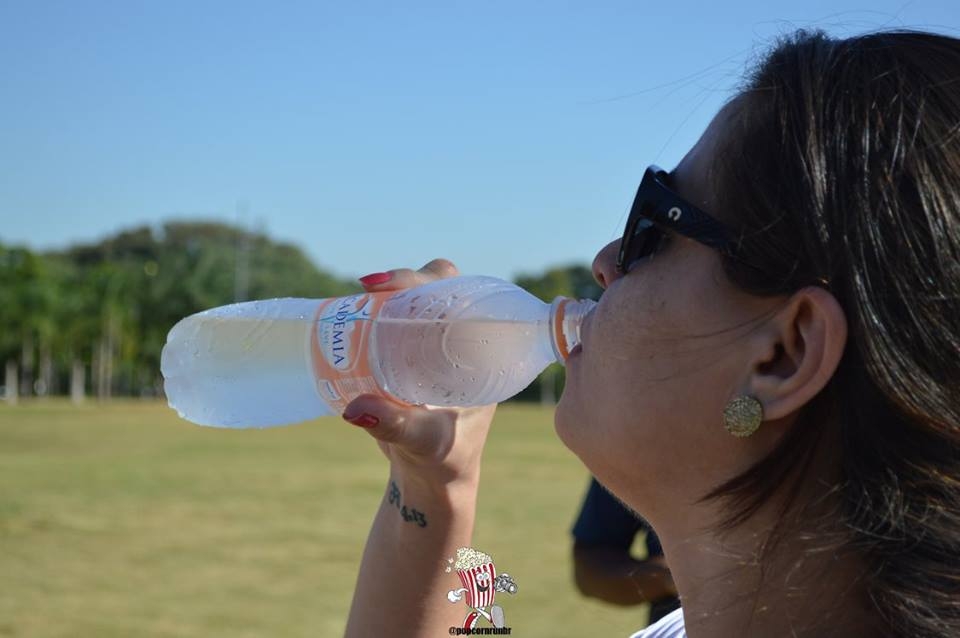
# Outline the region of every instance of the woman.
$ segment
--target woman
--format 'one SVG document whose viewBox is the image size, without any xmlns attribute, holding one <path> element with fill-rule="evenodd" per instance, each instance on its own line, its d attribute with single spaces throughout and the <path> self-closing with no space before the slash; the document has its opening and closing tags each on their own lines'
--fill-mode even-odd
<svg viewBox="0 0 960 638">
<path fill-rule="evenodd" d="M 960 636 L 960 40 L 902 31 L 839 40 L 800 32 L 772 50 L 673 172 L 646 171 L 623 239 L 600 249 L 592 269 L 606 293 L 583 325 L 582 348 L 568 359 L 566 388 L 554 416 L 558 436 L 605 486 L 651 522 L 660 537 L 683 607 L 638 636 L 935 636 Z M 407 524 L 385 497 L 368 540 L 347 631 L 348 636 L 437 635 L 459 622 L 460 608 L 445 601 L 449 582 L 438 566 L 470 541 L 483 444 L 495 409 L 433 410 L 400 406 L 364 395 L 349 405 L 344 418 L 368 429 L 390 461 L 392 495 L 425 513 L 427 526 Z M 399 270 L 366 279 L 370 290 L 401 288 L 457 273 L 451 263 L 437 259 L 419 271 Z"/>
</svg>

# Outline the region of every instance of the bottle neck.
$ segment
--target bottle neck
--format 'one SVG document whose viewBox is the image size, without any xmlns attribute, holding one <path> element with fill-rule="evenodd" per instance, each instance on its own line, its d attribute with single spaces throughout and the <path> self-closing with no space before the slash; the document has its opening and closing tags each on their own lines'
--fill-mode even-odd
<svg viewBox="0 0 960 638">
<path fill-rule="evenodd" d="M 598 303 L 588 299 L 580 300 L 564 297 L 558 297 L 553 300 L 550 309 L 550 323 L 551 343 L 556 361 L 564 365 L 572 349 L 580 343 L 580 329 L 584 318 Z"/>
</svg>

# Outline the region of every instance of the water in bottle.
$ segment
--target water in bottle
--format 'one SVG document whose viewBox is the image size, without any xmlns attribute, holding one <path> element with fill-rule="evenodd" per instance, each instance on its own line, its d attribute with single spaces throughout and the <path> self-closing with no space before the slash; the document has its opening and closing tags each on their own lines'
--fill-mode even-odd
<svg viewBox="0 0 960 638">
<path fill-rule="evenodd" d="M 563 362 L 579 340 L 580 323 L 596 302 L 559 297 L 548 305 L 512 283 L 490 277 L 453 277 L 406 290 L 359 294 L 335 299 L 279 299 L 239 303 L 208 310 L 183 319 L 171 329 L 160 359 L 168 402 L 182 417 L 199 424 L 229 427 L 260 427 L 293 423 L 325 415 L 340 414 L 350 400 L 363 393 L 381 394 L 411 404 L 466 407 L 503 401 L 527 387 L 550 362 Z"/>
</svg>

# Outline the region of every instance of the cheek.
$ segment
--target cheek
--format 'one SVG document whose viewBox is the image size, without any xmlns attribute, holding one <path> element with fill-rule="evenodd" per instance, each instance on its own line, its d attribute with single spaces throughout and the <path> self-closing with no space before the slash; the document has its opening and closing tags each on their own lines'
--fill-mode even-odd
<svg viewBox="0 0 960 638">
<path fill-rule="evenodd" d="M 560 439 L 589 466 L 591 457 L 613 441 L 619 442 L 627 433 L 625 429 L 637 414 L 650 416 L 650 407 L 644 391 L 643 380 L 646 375 L 663 375 L 651 354 L 649 325 L 657 323 L 658 311 L 664 305 L 649 285 L 641 287 L 648 293 L 630 298 L 622 294 L 630 289 L 619 280 L 607 292 L 591 316 L 584 338 L 582 353 L 567 363 L 566 384 L 555 414 L 555 426 Z"/>
<path fill-rule="evenodd" d="M 704 491 L 690 475 L 708 479 L 723 465 L 723 433 L 719 417 L 730 380 L 735 377 L 727 359 L 731 351 L 723 345 L 730 337 L 693 338 L 710 332 L 710 325 L 701 312 L 704 301 L 675 290 L 669 298 L 663 289 L 651 284 L 640 288 L 646 294 L 629 297 L 622 295 L 605 300 L 591 318 L 580 357 L 568 363 L 567 384 L 556 411 L 555 424 L 559 438 L 582 460 L 589 470 L 643 511 L 663 497 L 686 498 Z"/>
</svg>

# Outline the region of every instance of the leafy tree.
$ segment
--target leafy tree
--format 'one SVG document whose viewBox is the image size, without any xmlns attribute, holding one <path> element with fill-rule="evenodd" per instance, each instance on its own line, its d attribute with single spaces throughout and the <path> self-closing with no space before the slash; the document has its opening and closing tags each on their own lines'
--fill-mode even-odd
<svg viewBox="0 0 960 638">
<path fill-rule="evenodd" d="M 33 383 L 38 351 L 49 352 L 55 329 L 52 314 L 56 295 L 55 284 L 42 257 L 25 248 L 0 246 L 0 326 L 4 327 L 0 333 L 0 353 L 3 361 L 20 360 L 20 393 L 29 393 Z"/>
<path fill-rule="evenodd" d="M 238 260 L 242 258 L 248 275 L 247 299 L 293 296 L 321 298 L 360 291 L 358 283 L 346 282 L 316 268 L 299 248 L 224 224 L 201 222 L 168 222 L 157 232 L 147 226 L 124 230 L 101 241 L 40 255 L 23 248 L 0 248 L 0 358 L 34 359 L 36 351 L 49 356 L 59 381 L 66 380 L 76 360 L 91 368 L 91 385 L 100 386 L 106 396 L 112 388 L 124 394 L 138 393 L 158 385 L 160 354 L 170 328 L 183 317 L 205 309 L 236 301 Z"/>
</svg>

